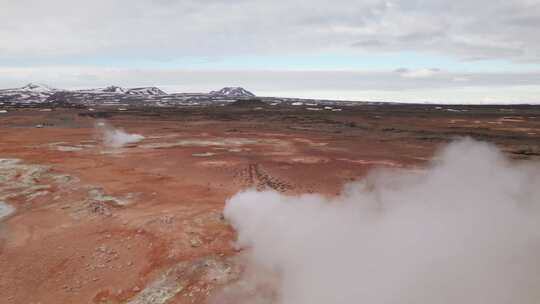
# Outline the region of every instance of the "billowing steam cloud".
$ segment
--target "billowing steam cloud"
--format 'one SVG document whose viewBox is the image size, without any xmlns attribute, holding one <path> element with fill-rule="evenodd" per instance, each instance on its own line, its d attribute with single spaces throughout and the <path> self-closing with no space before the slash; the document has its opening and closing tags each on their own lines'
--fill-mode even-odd
<svg viewBox="0 0 540 304">
<path fill-rule="evenodd" d="M 108 124 L 104 122 L 98 122 L 96 126 L 102 133 L 103 142 L 105 146 L 113 148 L 119 148 L 125 145 L 138 142 L 144 139 L 143 135 L 136 134 L 132 134 L 128 133 L 121 129 L 114 128 Z"/>
<path fill-rule="evenodd" d="M 347 186 L 340 197 L 326 198 L 317 195 L 285 196 L 273 191 L 260 192 L 248 191 L 235 195 L 226 204 L 225 215 L 238 233 L 238 242 L 249 262 L 244 280 L 224 291 L 217 302 L 226 303 L 248 303 L 319 304 L 335 303 L 392 304 L 501 304 L 505 303 L 540 304 L 540 179 L 538 167 L 512 164 L 493 146 L 468 140 L 462 140 L 449 145 L 440 152 L 427 170 L 413 172 L 377 171 L 360 182 Z"/>
</svg>

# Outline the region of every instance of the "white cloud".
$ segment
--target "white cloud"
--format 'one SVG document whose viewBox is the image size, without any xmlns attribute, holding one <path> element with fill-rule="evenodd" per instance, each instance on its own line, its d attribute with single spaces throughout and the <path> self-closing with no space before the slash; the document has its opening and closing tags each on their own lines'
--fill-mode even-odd
<svg viewBox="0 0 540 304">
<path fill-rule="evenodd" d="M 444 54 L 466 59 L 503 59 L 540 62 L 540 40 L 534 38 L 540 36 L 540 2 L 533 0 L 490 1 L 486 0 L 471 1 L 463 0 L 452 1 L 436 0 L 427 2 L 418 0 L 387 1 L 373 0 L 314 0 L 270 1 L 223 0 L 201 1 L 190 0 L 174 1 L 123 0 L 115 1 L 22 0 L 18 1 L 0 0 L 0 55 L 6 60 L 13 58 L 55 58 L 61 56 L 134 56 L 159 59 L 189 55 L 206 56 L 232 54 L 300 53 L 333 49 L 356 49 L 361 52 L 382 51 L 400 52 L 406 50 Z"/>
<path fill-rule="evenodd" d="M 401 76 L 405 78 L 428 78 L 433 76 L 440 72 L 440 70 L 438 69 L 433 68 L 429 69 L 417 69 L 413 70 L 402 68 L 401 69 L 397 69 L 396 72 Z"/>
</svg>

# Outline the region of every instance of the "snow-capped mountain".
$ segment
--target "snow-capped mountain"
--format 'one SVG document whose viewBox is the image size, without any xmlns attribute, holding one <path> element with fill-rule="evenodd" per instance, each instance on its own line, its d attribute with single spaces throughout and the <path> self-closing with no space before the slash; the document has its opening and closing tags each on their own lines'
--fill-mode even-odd
<svg viewBox="0 0 540 304">
<path fill-rule="evenodd" d="M 0 89 L 0 102 L 9 102 L 32 103 L 40 103 L 46 101 L 48 97 L 58 91 L 45 85 L 33 83 L 30 83 L 22 87 L 10 89 Z"/>
<path fill-rule="evenodd" d="M 129 88 L 125 88 L 118 86 L 107 86 L 109 87 L 94 89 L 88 89 L 80 90 L 77 92 L 90 93 L 98 93 L 119 94 L 140 95 L 166 95 L 166 93 L 160 89 L 156 87 L 147 87 Z"/>
<path fill-rule="evenodd" d="M 30 83 L 26 85 L 18 89 L 18 90 L 25 91 L 38 92 L 47 93 L 52 92 L 57 90 L 43 84 L 34 83 Z"/>
<path fill-rule="evenodd" d="M 219 96 L 236 98 L 243 97 L 255 97 L 255 94 L 252 93 L 248 91 L 241 87 L 226 87 L 218 91 L 213 91 L 209 93 L 212 96 Z"/>
<path fill-rule="evenodd" d="M 132 88 L 127 90 L 126 93 L 132 95 L 166 95 L 166 93 L 160 89 L 156 87 L 141 87 L 139 88 Z"/>
</svg>

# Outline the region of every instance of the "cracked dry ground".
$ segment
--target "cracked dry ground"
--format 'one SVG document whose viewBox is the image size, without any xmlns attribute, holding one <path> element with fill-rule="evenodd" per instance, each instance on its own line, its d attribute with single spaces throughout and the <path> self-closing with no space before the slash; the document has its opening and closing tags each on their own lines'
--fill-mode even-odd
<svg viewBox="0 0 540 304">
<path fill-rule="evenodd" d="M 448 113 L 433 116 L 416 109 L 386 109 L 370 108 L 348 109 L 342 113 L 309 113 L 294 109 L 253 111 L 246 109 L 207 108 L 203 109 L 107 113 L 109 124 L 146 136 L 142 142 L 118 149 L 104 147 L 95 128 L 96 119 L 80 115 L 78 110 L 57 109 L 47 113 L 30 110 L 11 111 L 0 119 L 0 303 L 205 303 L 223 288 L 243 279 L 233 244 L 235 234 L 221 216 L 226 198 L 245 188 L 270 189 L 290 194 L 309 193 L 336 195 L 345 183 L 365 175 L 368 170 L 376 166 L 395 168 L 422 166 L 437 147 L 455 136 L 465 135 L 495 142 L 515 158 L 533 158 L 539 156 L 538 139 L 540 121 L 534 109 L 526 113 L 515 112 L 510 120 L 508 112 Z M 46 128 L 34 128 L 40 123 Z"/>
</svg>

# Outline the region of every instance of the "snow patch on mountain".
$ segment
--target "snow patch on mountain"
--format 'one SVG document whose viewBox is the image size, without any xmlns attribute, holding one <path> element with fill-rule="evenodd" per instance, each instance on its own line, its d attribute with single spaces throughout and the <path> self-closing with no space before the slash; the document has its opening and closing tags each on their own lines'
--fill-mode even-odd
<svg viewBox="0 0 540 304">
<path fill-rule="evenodd" d="M 102 92 L 111 93 L 126 93 L 127 91 L 127 89 L 117 86 L 111 86 L 101 89 Z"/>
</svg>

